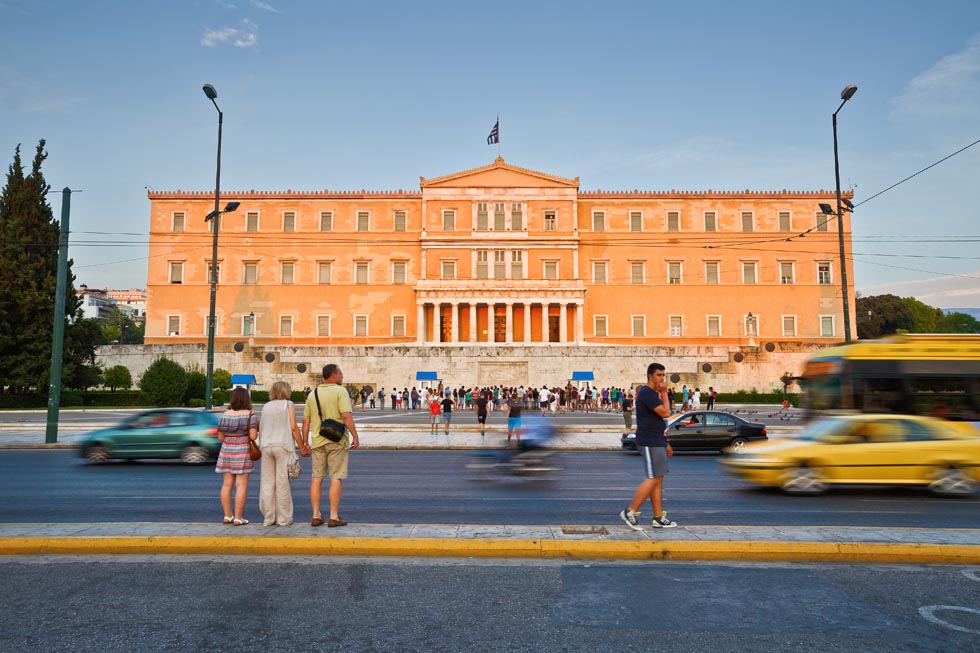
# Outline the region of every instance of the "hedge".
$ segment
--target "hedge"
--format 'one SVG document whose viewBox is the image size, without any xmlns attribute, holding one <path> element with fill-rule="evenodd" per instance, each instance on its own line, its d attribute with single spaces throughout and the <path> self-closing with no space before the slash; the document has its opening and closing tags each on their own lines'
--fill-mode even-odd
<svg viewBox="0 0 980 653">
<path fill-rule="evenodd" d="M 750 391 L 741 390 L 733 393 L 717 393 L 715 400 L 716 404 L 782 404 L 784 398 L 789 400 L 792 406 L 799 406 L 800 394 L 789 393 L 784 396 L 781 391 L 760 393 L 754 390 Z M 707 398 L 707 393 L 702 391 L 702 407 L 706 404 Z M 677 402 L 679 397 L 675 397 L 675 403 Z"/>
</svg>

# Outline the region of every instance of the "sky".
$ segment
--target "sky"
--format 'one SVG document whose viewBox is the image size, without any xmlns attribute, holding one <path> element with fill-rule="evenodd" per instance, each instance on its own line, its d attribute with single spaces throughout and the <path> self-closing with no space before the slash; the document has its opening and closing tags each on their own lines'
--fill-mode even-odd
<svg viewBox="0 0 980 653">
<path fill-rule="evenodd" d="M 223 115 L 222 190 L 418 190 L 419 176 L 432 177 L 490 164 L 497 152 L 485 139 L 499 114 L 502 156 L 515 165 L 580 180 L 582 190 L 813 190 L 834 188 L 832 116 L 848 83 L 860 89 L 837 115 L 842 186 L 855 192 L 854 234 L 855 286 L 863 295 L 892 292 L 944 308 L 980 306 L 979 144 L 876 198 L 869 197 L 980 138 L 980 2 L 972 1 L 828 0 L 817 2 L 755 1 L 490 2 L 175 0 L 60 2 L 53 0 L 0 0 L 0 162 L 6 170 L 19 143 L 28 163 L 39 138 L 47 141 L 46 177 L 55 189 L 73 188 L 70 249 L 77 281 L 92 287 L 145 287 L 150 204 L 145 190 L 214 190 L 217 114 L 200 87 L 214 84 Z M 61 214 L 61 193 L 50 196 L 55 215 Z"/>
</svg>

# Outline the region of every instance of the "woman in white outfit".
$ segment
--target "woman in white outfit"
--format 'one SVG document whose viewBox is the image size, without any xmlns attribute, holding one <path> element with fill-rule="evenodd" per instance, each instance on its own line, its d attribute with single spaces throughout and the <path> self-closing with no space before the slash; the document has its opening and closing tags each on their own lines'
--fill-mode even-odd
<svg viewBox="0 0 980 653">
<path fill-rule="evenodd" d="M 293 523 L 293 504 L 290 489 L 287 466 L 297 446 L 304 457 L 309 455 L 308 446 L 303 440 L 297 425 L 294 405 L 290 400 L 290 388 L 288 383 L 279 381 L 272 386 L 271 399 L 262 409 L 259 426 L 259 442 L 262 453 L 261 464 L 259 508 L 264 517 L 264 526 L 287 526 Z"/>
</svg>

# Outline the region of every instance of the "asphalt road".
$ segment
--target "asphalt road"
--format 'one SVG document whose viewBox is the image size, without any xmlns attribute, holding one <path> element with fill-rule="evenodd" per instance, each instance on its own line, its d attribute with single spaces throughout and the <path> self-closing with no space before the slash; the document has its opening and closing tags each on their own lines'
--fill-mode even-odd
<svg viewBox="0 0 980 653">
<path fill-rule="evenodd" d="M 350 477 L 345 483 L 341 515 L 352 521 L 376 523 L 552 525 L 617 523 L 619 511 L 626 505 L 642 475 L 638 456 L 621 452 L 560 452 L 552 458 L 562 469 L 553 482 L 531 483 L 513 479 L 503 482 L 472 481 L 463 470 L 471 454 L 457 451 L 356 451 L 351 453 Z M 213 521 L 221 518 L 218 496 L 220 479 L 211 465 L 188 466 L 168 461 L 117 462 L 95 466 L 86 463 L 72 450 L 0 450 L 0 522 Z M 861 526 L 943 528 L 980 527 L 980 497 L 944 500 L 919 489 L 837 489 L 818 497 L 795 497 L 752 488 L 722 474 L 713 455 L 675 455 L 666 481 L 665 506 L 673 519 L 685 525 Z M 309 459 L 304 459 L 303 478 L 292 483 L 297 522 L 310 517 L 308 499 Z M 261 519 L 257 506 L 259 479 L 256 473 L 251 479 L 245 516 L 254 521 Z"/>
<path fill-rule="evenodd" d="M 829 652 L 980 651 L 980 569 L 953 567 L 768 564 L 613 563 L 516 561 L 212 557 L 7 557 L 0 560 L 4 586 L 0 619 L 0 649 L 8 652 L 63 651 L 600 651 L 755 652 L 824 651 Z"/>
</svg>

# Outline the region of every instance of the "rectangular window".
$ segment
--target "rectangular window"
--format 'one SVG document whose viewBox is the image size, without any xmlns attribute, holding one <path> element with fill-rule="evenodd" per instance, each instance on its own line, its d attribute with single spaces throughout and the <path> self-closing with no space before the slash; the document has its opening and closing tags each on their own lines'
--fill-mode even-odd
<svg viewBox="0 0 980 653">
<path fill-rule="evenodd" d="M 259 228 L 259 212 L 246 212 L 246 232 L 258 232 Z"/>
<path fill-rule="evenodd" d="M 320 262 L 318 265 L 318 283 L 323 284 L 330 284 L 332 279 L 332 263 L 328 262 Z"/>
<path fill-rule="evenodd" d="M 721 316 L 715 315 L 707 315 L 707 337 L 720 337 L 721 333 Z"/>
<path fill-rule="evenodd" d="M 796 316 L 783 316 L 782 321 L 782 335 L 785 337 L 796 337 Z"/>
<path fill-rule="evenodd" d="M 455 210 L 443 210 L 443 231 L 455 231 Z"/>
<path fill-rule="evenodd" d="M 456 265 L 455 261 L 443 261 L 441 266 L 442 270 L 442 279 L 450 280 L 456 278 Z"/>
<path fill-rule="evenodd" d="M 284 336 L 292 336 L 292 316 L 280 316 L 279 335 Z"/>
<path fill-rule="evenodd" d="M 682 284 L 682 264 L 679 262 L 669 262 L 667 271 L 668 279 L 668 284 Z"/>
<path fill-rule="evenodd" d="M 402 232 L 406 231 L 407 217 L 406 211 L 394 211 L 394 231 L 398 232 Z"/>
<path fill-rule="evenodd" d="M 483 202 L 477 204 L 477 231 L 485 231 L 489 230 L 488 213 L 488 203 Z"/>
<path fill-rule="evenodd" d="M 367 337 L 368 331 L 368 316 L 362 315 L 354 316 L 355 337 Z"/>
<path fill-rule="evenodd" d="M 603 315 L 596 315 L 594 318 L 594 335 L 598 337 L 607 337 L 607 316 Z"/>
<path fill-rule="evenodd" d="M 557 231 L 557 216 L 555 211 L 544 211 L 544 231 Z"/>
<path fill-rule="evenodd" d="M 716 285 L 720 283 L 719 272 L 719 263 L 715 262 L 705 262 L 705 283 L 711 285 Z"/>
<path fill-rule="evenodd" d="M 512 203 L 511 210 L 511 231 L 523 231 L 523 217 L 522 204 L 518 203 Z"/>
<path fill-rule="evenodd" d="M 244 283 L 250 285 L 255 285 L 258 281 L 258 263 L 244 263 Z"/>
<path fill-rule="evenodd" d="M 832 270 L 829 262 L 818 263 L 818 283 L 822 285 L 828 285 L 833 283 L 832 278 Z"/>
<path fill-rule="evenodd" d="M 523 251 L 511 251 L 511 277 L 514 279 L 521 279 L 524 277 L 523 266 Z"/>
<path fill-rule="evenodd" d="M 834 337 L 834 316 L 820 316 L 820 333 L 821 337 Z"/>
<path fill-rule="evenodd" d="M 671 337 L 683 337 L 683 318 L 680 316 L 670 316 L 670 333 Z"/>
<path fill-rule="evenodd" d="M 828 223 L 832 216 L 818 211 L 815 215 L 816 217 L 815 223 L 816 231 L 820 232 L 824 232 L 828 231 Z"/>
<path fill-rule="evenodd" d="M 221 264 L 219 262 L 216 268 L 216 272 L 217 276 L 214 280 L 215 283 L 220 283 Z M 210 284 L 211 278 L 212 265 L 209 260 L 207 263 L 207 272 L 208 276 L 207 279 Z"/>
<path fill-rule="evenodd" d="M 399 337 L 405 337 L 405 328 L 406 320 L 405 316 L 397 315 L 392 317 L 392 336 Z"/>
<path fill-rule="evenodd" d="M 667 212 L 667 230 L 670 232 L 678 232 L 680 229 L 680 221 L 679 212 Z"/>
<path fill-rule="evenodd" d="M 355 265 L 355 284 L 369 284 L 369 262 L 357 262 Z"/>
<path fill-rule="evenodd" d="M 756 284 L 756 262 L 742 262 L 742 283 L 749 285 Z"/>
<path fill-rule="evenodd" d="M 320 212 L 320 232 L 328 232 L 332 231 L 333 223 L 333 212 Z"/>
<path fill-rule="evenodd" d="M 794 284 L 794 264 L 791 262 L 780 262 L 780 276 L 781 284 L 788 285 Z"/>
<path fill-rule="evenodd" d="M 704 212 L 704 232 L 713 232 L 717 231 L 717 221 L 715 212 Z"/>
<path fill-rule="evenodd" d="M 494 231 L 505 231 L 505 204 L 501 202 L 502 203 L 495 203 L 494 218 Z"/>
<path fill-rule="evenodd" d="M 476 253 L 476 279 L 487 279 L 489 275 L 488 260 L 488 250 L 478 250 Z"/>
<path fill-rule="evenodd" d="M 543 271 L 545 279 L 558 279 L 558 261 L 545 261 Z"/>
<path fill-rule="evenodd" d="M 593 212 L 593 232 L 601 232 L 605 230 L 605 213 L 601 211 Z"/>
<path fill-rule="evenodd" d="M 503 279 L 506 275 L 506 252 L 502 250 L 494 251 L 495 264 L 494 269 L 494 278 L 499 279 Z"/>
<path fill-rule="evenodd" d="M 331 320 L 330 316 L 320 315 L 322 316 L 317 316 L 317 336 L 323 337 L 330 336 L 330 332 Z"/>
<path fill-rule="evenodd" d="M 183 232 L 185 228 L 185 212 L 174 212 L 172 215 L 172 232 Z"/>
<path fill-rule="evenodd" d="M 792 228 L 791 223 L 791 212 L 778 212 L 779 231 L 786 232 L 791 231 Z"/>
<path fill-rule="evenodd" d="M 632 337 L 645 337 L 645 316 L 634 315 L 632 318 Z"/>
<path fill-rule="evenodd" d="M 370 213 L 367 211 L 358 211 L 356 215 L 357 221 L 357 232 L 368 232 L 370 229 Z"/>
<path fill-rule="evenodd" d="M 172 336 L 176 336 L 180 335 L 180 325 L 181 319 L 179 315 L 172 315 L 167 317 L 167 329 L 168 335 Z"/>
<path fill-rule="evenodd" d="M 607 266 L 606 262 L 593 262 L 593 283 L 598 284 L 603 284 L 607 283 Z"/>
<path fill-rule="evenodd" d="M 630 232 L 641 232 L 643 227 L 642 220 L 642 213 L 638 211 L 633 211 L 629 213 L 630 217 Z"/>
<path fill-rule="evenodd" d="M 392 283 L 394 284 L 401 285 L 406 283 L 406 274 L 407 264 L 404 262 L 394 262 L 392 265 Z"/>
<path fill-rule="evenodd" d="M 255 318 L 253 314 L 247 315 L 242 315 L 242 336 L 255 336 Z"/>
<path fill-rule="evenodd" d="M 291 262 L 285 262 L 281 264 L 281 284 L 290 284 L 294 283 L 294 274 L 295 264 Z"/>
<path fill-rule="evenodd" d="M 741 215 L 742 232 L 754 232 L 754 214 L 751 212 L 742 212 Z"/>
<path fill-rule="evenodd" d="M 295 228 L 296 216 L 295 212 L 283 212 L 283 232 L 295 232 Z"/>
<path fill-rule="evenodd" d="M 645 267 L 643 262 L 630 262 L 631 280 L 631 284 L 641 284 L 645 283 Z"/>
<path fill-rule="evenodd" d="M 182 284 L 182 279 L 183 263 L 179 262 L 171 262 L 169 266 L 169 282 L 172 284 Z"/>
</svg>

